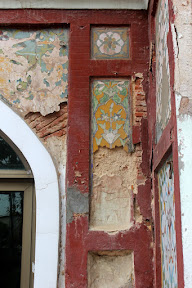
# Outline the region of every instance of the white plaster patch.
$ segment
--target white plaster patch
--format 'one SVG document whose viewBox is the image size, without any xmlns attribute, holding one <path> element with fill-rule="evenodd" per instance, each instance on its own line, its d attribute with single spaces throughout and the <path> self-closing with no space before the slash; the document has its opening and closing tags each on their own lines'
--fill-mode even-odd
<svg viewBox="0 0 192 288">
<path fill-rule="evenodd" d="M 191 194 L 192 180 L 191 174 L 192 168 L 192 128 L 191 130 L 192 124 L 192 117 L 188 115 L 178 117 L 177 125 L 178 135 L 179 157 L 180 182 L 181 202 L 182 235 L 183 245 L 184 268 L 185 284 L 185 288 L 192 288 L 192 276 L 191 272 L 192 264 L 192 227 L 191 223 L 192 213 L 192 192 Z"/>
<path fill-rule="evenodd" d="M 3 9 L 29 8 L 45 8 L 66 9 L 147 9 L 149 0 L 122 0 L 118 1 L 114 0 L 105 0 L 101 1 L 87 0 L 80 1 L 76 0 L 70 0 L 72 1 L 64 0 L 57 0 L 53 1 L 51 0 L 40 0 L 42 1 L 37 0 L 33 1 L 34 0 L 25 1 L 27 0 L 7 0 L 5 1 L 1 0 L 0 3 L 0 8 Z"/>
<path fill-rule="evenodd" d="M 58 248 L 59 232 L 59 195 L 57 175 L 53 162 L 48 152 L 36 136 L 23 120 L 6 105 L 0 100 L 0 128 L 13 142 L 23 154 L 31 168 L 34 176 L 36 195 L 36 239 L 35 262 L 34 288 L 56 288 L 57 286 Z"/>
</svg>

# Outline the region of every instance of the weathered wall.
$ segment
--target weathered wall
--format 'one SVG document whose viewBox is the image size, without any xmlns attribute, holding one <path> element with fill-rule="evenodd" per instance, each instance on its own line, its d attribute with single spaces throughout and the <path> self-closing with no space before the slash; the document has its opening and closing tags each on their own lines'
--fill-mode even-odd
<svg viewBox="0 0 192 288">
<path fill-rule="evenodd" d="M 7 28 L 1 29 L 0 42 L 0 61 L 1 65 L 0 74 L 0 79 L 1 87 L 0 91 L 1 97 L 5 99 L 25 115 L 28 112 L 39 112 L 43 115 L 57 111 L 60 109 L 59 104 L 67 100 L 68 70 L 68 29 L 56 29 L 56 28 L 37 30 L 26 29 L 20 30 Z"/>
<path fill-rule="evenodd" d="M 136 163 L 137 158 L 131 155 L 133 151 L 132 136 L 132 121 L 131 121 L 132 110 L 130 90 L 130 81 L 122 79 L 105 79 L 101 80 L 95 80 L 92 84 L 92 134 L 93 140 L 92 155 L 93 169 L 91 210 L 90 221 L 91 229 L 112 231 L 129 229 L 132 221 L 131 216 L 132 197 L 133 187 L 136 189 L 136 180 L 137 176 Z M 123 42 L 116 30 L 107 32 L 112 33 Z M 115 49 L 110 51 L 110 46 L 108 52 L 115 51 Z M 105 38 L 108 35 L 103 33 Z M 117 58 L 116 55 L 111 58 Z M 116 46 L 118 49 L 118 41 Z M 123 147 L 118 149 L 115 147 Z M 124 147 L 126 151 L 122 151 Z M 122 56 L 120 52 L 118 55 Z"/>
<path fill-rule="evenodd" d="M 181 216 L 179 178 L 178 157 L 177 131 L 175 97 L 175 66 L 173 45 L 174 41 L 173 36 L 175 33 L 174 24 L 174 8 L 172 1 L 162 0 L 157 1 L 155 0 L 150 2 L 149 13 L 149 25 L 150 23 L 149 35 L 151 47 L 150 54 L 150 91 L 148 100 L 149 138 L 149 148 L 153 188 L 153 197 L 152 206 L 155 229 L 154 238 L 155 287 L 165 287 L 173 285 L 175 287 L 184 287 L 183 274 L 183 262 L 181 232 Z M 174 170 L 174 181 L 170 179 L 167 182 L 166 178 L 171 177 L 171 171 L 169 176 L 165 174 L 170 164 L 170 171 Z M 171 154 L 173 158 L 167 160 Z M 171 261 L 167 260 L 171 257 Z"/>
<path fill-rule="evenodd" d="M 109 286 L 109 276 L 103 280 L 102 268 L 104 264 L 108 272 L 114 270 L 120 264 L 122 272 L 127 262 L 127 257 L 118 258 L 118 250 L 122 253 L 129 250 L 134 256 L 134 286 L 139 287 L 152 287 L 152 254 L 151 243 L 152 239 L 150 185 L 147 148 L 147 114 L 146 103 L 147 91 L 148 46 L 147 35 L 142 31 L 147 31 L 147 14 L 135 11 L 103 11 L 86 11 L 71 23 L 70 62 L 70 80 L 72 84 L 69 88 L 68 132 L 67 191 L 67 220 L 66 259 L 66 287 L 94 287 Z M 114 282 L 118 288 L 129 284 L 129 275 L 125 274 L 120 282 Z M 98 285 L 95 281 L 94 268 L 98 276 Z M 114 256 L 104 255 L 111 252 Z M 90 123 L 90 115 L 92 115 L 92 123 Z M 103 252 L 103 256 L 99 256 L 101 260 L 97 257 Z M 146 241 L 139 241 L 144 237 Z M 78 48 L 76 44 L 78 39 Z M 148 248 L 144 249 L 143 245 Z"/>
<path fill-rule="evenodd" d="M 190 256 L 192 252 L 192 236 L 191 217 L 192 197 L 190 189 L 192 182 L 190 174 L 192 167 L 192 151 L 191 147 L 192 139 L 192 83 L 191 79 L 192 67 L 192 57 L 191 59 L 192 51 L 192 28 L 191 24 L 192 20 L 192 7 L 191 1 L 184 1 L 173 0 L 173 6 L 175 17 L 174 22 L 172 25 L 174 47 L 175 73 L 175 84 L 174 82 L 176 107 L 177 121 L 178 145 L 179 167 L 180 187 L 181 203 L 182 235 L 184 270 L 185 287 L 188 288 L 192 286 L 192 277 L 191 272 L 192 264 L 192 260 Z"/>
<path fill-rule="evenodd" d="M 19 32 L 19 41 L 13 39 L 18 32 L 11 32 L 11 38 L 7 37 L 8 27 L 3 34 L 2 39 L 3 62 L 9 63 L 15 72 L 6 74 L 5 65 L 2 71 L 2 79 L 7 79 L 2 89 L 2 99 L 8 102 L 10 106 L 24 117 L 26 122 L 43 142 L 52 156 L 59 176 L 61 208 L 61 244 L 59 285 L 69 287 L 83 288 L 88 287 L 87 270 L 91 279 L 94 277 L 88 255 L 96 255 L 93 260 L 98 274 L 101 274 L 100 263 L 97 259 L 98 253 L 103 253 L 104 265 L 111 266 L 112 272 L 120 264 L 123 270 L 127 262 L 131 272 L 123 276 L 122 282 L 116 283 L 119 287 L 127 285 L 150 288 L 153 282 L 152 267 L 152 244 L 151 199 L 151 186 L 149 168 L 146 100 L 148 93 L 148 66 L 149 46 L 146 32 L 148 28 L 147 13 L 143 11 L 94 11 L 19 10 L 15 11 L 3 11 L 1 21 L 7 23 L 70 23 L 70 49 L 69 87 L 67 91 L 68 39 L 67 29 L 51 28 L 50 35 L 48 28 L 44 29 L 48 39 L 42 38 L 43 28 L 40 34 L 34 28 L 25 39 Z M 96 107 L 95 116 L 97 120 L 96 131 L 90 125 L 90 114 L 91 84 L 98 80 L 103 83 L 97 92 L 99 102 L 104 97 L 102 111 Z M 93 42 L 91 38 L 92 32 L 101 22 L 104 29 L 96 39 L 97 43 L 96 55 L 91 54 Z M 68 126 L 67 155 L 66 179 L 67 189 L 67 197 L 65 205 L 65 154 L 66 126 Z M 118 30 L 109 31 L 110 23 L 112 27 L 123 31 L 118 35 Z M 107 81 L 112 83 L 111 89 L 105 88 Z M 91 141 L 92 129 L 95 133 L 95 142 Z M 3 49 L 9 45 L 11 55 Z M 66 103 L 67 94 L 69 94 L 68 113 Z M 64 249 L 66 238 L 66 251 Z M 93 180 L 90 173 L 93 172 Z M 90 148 L 95 151 L 90 152 Z M 91 192 L 91 183 L 93 187 Z"/>
<path fill-rule="evenodd" d="M 58 175 L 60 190 L 60 222 L 61 228 L 60 232 L 61 238 L 60 237 L 59 282 L 61 288 L 64 284 L 64 253 L 66 224 L 65 209 L 65 184 L 66 162 L 66 146 L 67 116 L 68 78 L 68 28 L 52 28 L 40 29 L 28 28 L 30 29 L 22 28 L 15 29 L 1 27 L 0 38 L 0 97 L 4 101 L 16 112 L 21 115 L 37 136 L 43 143 L 51 155 L 57 171 Z"/>
</svg>

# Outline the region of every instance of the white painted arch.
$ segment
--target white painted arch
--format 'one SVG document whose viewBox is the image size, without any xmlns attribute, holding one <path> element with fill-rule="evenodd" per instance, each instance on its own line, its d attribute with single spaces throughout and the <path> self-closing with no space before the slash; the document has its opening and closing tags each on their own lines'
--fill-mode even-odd
<svg viewBox="0 0 192 288">
<path fill-rule="evenodd" d="M 59 233 L 59 196 L 58 181 L 55 167 L 49 154 L 43 145 L 26 123 L 10 108 L 0 100 L 0 130 L 11 139 L 11 140 L 18 148 L 21 151 L 28 162 L 32 170 L 34 178 L 36 194 L 36 237 L 35 260 L 34 288 L 57 288 L 57 282 L 58 253 Z"/>
</svg>

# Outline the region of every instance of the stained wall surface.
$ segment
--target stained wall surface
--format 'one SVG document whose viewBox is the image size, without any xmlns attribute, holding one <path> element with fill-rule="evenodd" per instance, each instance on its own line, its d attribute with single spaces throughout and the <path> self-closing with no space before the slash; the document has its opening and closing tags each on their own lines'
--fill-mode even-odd
<svg viewBox="0 0 192 288">
<path fill-rule="evenodd" d="M 132 141 L 132 117 L 133 111 L 131 89 L 131 81 L 128 79 L 114 79 L 104 79 L 94 80 L 92 84 L 92 168 L 92 195 L 90 221 L 90 225 L 91 229 L 110 231 L 127 230 L 133 223 L 133 206 L 132 201 L 133 193 L 137 193 L 137 158 Z M 107 42 L 107 38 L 113 37 L 113 30 L 104 35 L 106 50 L 104 55 L 110 53 L 113 60 L 120 56 L 123 57 L 118 49 L 118 55 L 111 53 L 110 49 L 115 52 L 119 42 L 115 39 L 114 44 L 114 48 L 109 46 L 110 38 Z M 124 29 L 121 28 L 119 34 L 123 33 Z M 118 34 L 116 29 L 114 33 Z"/>
<path fill-rule="evenodd" d="M 70 29 L 50 26 L 44 29 L 15 29 L 3 28 L 0 40 L 2 63 L 0 74 L 2 83 L 1 98 L 15 111 L 19 113 L 46 147 L 53 159 L 59 177 L 60 195 L 60 217 L 61 229 L 58 286 L 85 288 L 88 284 L 87 271 L 89 271 L 89 277 L 95 281 L 91 267 L 93 262 L 100 279 L 98 285 L 108 285 L 109 281 L 103 284 L 102 265 L 113 272 L 120 265 L 119 273 L 122 278 L 117 287 L 124 285 L 142 287 L 150 288 L 153 282 L 152 267 L 152 235 L 150 182 L 148 162 L 147 139 L 147 109 L 146 105 L 148 73 L 148 40 L 142 31 L 147 31 L 147 13 L 143 11 L 89 11 L 60 11 L 18 10 L 11 14 L 3 11 L 2 21 L 19 23 L 28 21 L 33 24 L 60 23 L 70 23 Z M 94 41 L 90 37 L 101 22 L 103 31 L 99 30 L 96 41 L 96 56 L 91 55 Z M 68 70 L 68 46 L 70 38 L 69 65 Z M 67 200 L 65 193 L 65 170 L 66 174 Z M 68 133 L 67 145 L 68 151 L 66 157 L 66 133 Z M 102 262 L 98 261 L 98 253 L 102 254 Z M 90 101 L 94 104 L 91 112 Z M 126 265 L 130 268 L 124 273 Z"/>
<path fill-rule="evenodd" d="M 23 28 L 9 28 L 1 27 L 0 38 L 0 98 L 12 109 L 22 116 L 25 121 L 43 143 L 49 152 L 53 159 L 58 175 L 60 190 L 61 211 L 60 216 L 61 222 L 61 234 L 59 264 L 59 283 L 63 285 L 64 281 L 63 270 L 64 272 L 64 256 L 63 251 L 65 243 L 65 184 L 66 148 L 67 110 L 68 86 L 68 46 L 69 32 L 68 28 L 62 28 L 56 27 L 37 29 L 29 27 L 29 29 Z"/>
<path fill-rule="evenodd" d="M 68 95 L 67 91 L 68 81 L 68 30 L 66 29 L 55 28 L 38 30 L 24 30 L 5 28 L 0 31 L 0 61 L 1 65 L 0 74 L 0 84 L 1 82 L 0 96 L 8 101 L 12 105 L 24 113 L 29 112 L 39 112 L 43 115 L 57 111 L 59 111 L 59 103 L 66 101 Z"/>
<path fill-rule="evenodd" d="M 180 194 L 181 192 L 179 182 L 178 151 L 177 134 L 178 130 L 176 118 L 175 92 L 175 61 L 174 56 L 175 50 L 174 45 L 177 49 L 177 41 L 176 32 L 174 24 L 176 8 L 171 1 L 163 0 L 151 1 L 149 9 L 150 41 L 151 45 L 150 54 L 150 72 L 149 77 L 150 81 L 150 91 L 148 100 L 149 122 L 148 128 L 149 130 L 149 149 L 153 182 L 152 189 L 153 196 L 152 207 L 155 226 L 155 238 L 154 253 L 155 265 L 154 269 L 155 279 L 155 287 L 165 287 L 169 286 L 178 287 L 184 287 L 183 270 L 183 251 L 181 235 L 181 217 Z M 156 100 L 153 96 L 156 95 Z"/>
</svg>

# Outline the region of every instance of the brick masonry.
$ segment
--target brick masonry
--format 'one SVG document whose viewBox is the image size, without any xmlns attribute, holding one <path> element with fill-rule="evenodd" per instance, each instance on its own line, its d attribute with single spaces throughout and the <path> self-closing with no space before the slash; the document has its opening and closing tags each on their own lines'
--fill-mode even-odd
<svg viewBox="0 0 192 288">
<path fill-rule="evenodd" d="M 25 119 L 26 123 L 30 126 L 37 135 L 38 137 L 43 139 L 44 140 L 52 136 L 62 137 L 60 136 L 66 135 L 67 131 L 67 116 L 68 118 L 67 109 L 67 103 L 63 103 L 61 104 L 60 105 L 60 111 L 58 112 L 54 112 L 45 116 L 43 116 L 38 112 L 33 113 L 33 112 L 28 113 L 25 117 Z"/>
</svg>

